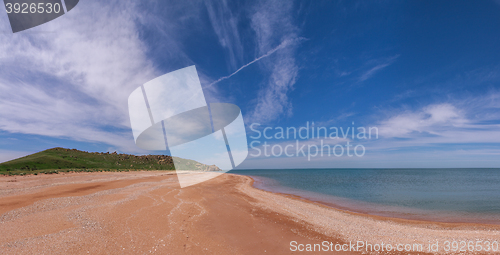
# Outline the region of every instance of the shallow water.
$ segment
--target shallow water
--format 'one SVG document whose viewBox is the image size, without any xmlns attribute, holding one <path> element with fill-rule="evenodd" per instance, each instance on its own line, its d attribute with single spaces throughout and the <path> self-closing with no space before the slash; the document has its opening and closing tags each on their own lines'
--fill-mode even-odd
<svg viewBox="0 0 500 255">
<path fill-rule="evenodd" d="M 472 222 L 500 224 L 500 169 L 281 169 L 277 170 L 234 170 L 230 173 L 252 176 L 256 181 L 255 186 L 265 190 L 297 195 L 315 201 L 354 211 L 384 216 L 392 216 L 411 219 L 428 220 L 448 222 Z"/>
</svg>

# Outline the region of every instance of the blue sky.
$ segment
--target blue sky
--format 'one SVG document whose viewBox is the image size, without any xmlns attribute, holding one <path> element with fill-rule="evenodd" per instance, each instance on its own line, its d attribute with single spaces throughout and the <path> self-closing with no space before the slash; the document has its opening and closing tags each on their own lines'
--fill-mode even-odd
<svg viewBox="0 0 500 255">
<path fill-rule="evenodd" d="M 364 157 L 316 157 L 310 160 L 305 157 L 248 157 L 241 168 L 331 167 L 500 167 L 500 1 L 488 1 L 149 1 L 142 3 L 135 1 L 81 1 L 71 12 L 49 23 L 15 34 L 11 33 L 6 13 L 0 16 L 0 162 L 45 149 L 59 146 L 91 151 L 115 151 L 138 154 L 152 153 L 135 147 L 128 117 L 127 98 L 134 89 L 157 76 L 192 65 L 196 66 L 208 102 L 227 102 L 237 104 L 242 110 L 249 144 L 255 134 L 249 127 L 253 123 L 260 123 L 260 131 L 267 127 L 300 127 L 313 122 L 316 126 L 333 127 L 378 127 L 379 139 L 362 140 L 352 139 L 324 140 L 333 144 L 361 144 L 367 149 Z M 256 139 L 271 144 L 290 144 L 296 140 L 270 139 Z M 318 144 L 319 139 L 301 139 L 303 144 Z"/>
</svg>

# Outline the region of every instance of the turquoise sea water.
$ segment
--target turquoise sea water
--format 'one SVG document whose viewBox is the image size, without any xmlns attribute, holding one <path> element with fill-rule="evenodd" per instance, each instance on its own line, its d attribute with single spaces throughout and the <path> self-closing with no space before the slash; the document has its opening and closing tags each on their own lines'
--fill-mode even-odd
<svg viewBox="0 0 500 255">
<path fill-rule="evenodd" d="M 282 169 L 278 170 L 234 170 L 230 173 L 252 176 L 255 180 L 255 187 L 271 191 L 297 195 L 307 199 L 347 210 L 378 215 L 412 219 L 448 222 L 472 222 L 496 224 L 500 224 L 500 169 Z"/>
</svg>

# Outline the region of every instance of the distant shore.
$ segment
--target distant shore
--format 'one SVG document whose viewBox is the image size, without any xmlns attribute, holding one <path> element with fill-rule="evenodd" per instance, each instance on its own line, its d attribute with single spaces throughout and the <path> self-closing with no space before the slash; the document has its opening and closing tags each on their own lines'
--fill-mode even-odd
<svg viewBox="0 0 500 255">
<path fill-rule="evenodd" d="M 330 207 L 293 196 L 269 192 L 252 187 L 253 180 L 249 177 L 231 174 L 225 174 L 209 181 L 180 190 L 175 173 L 162 171 L 141 171 L 133 172 L 77 173 L 64 173 L 56 175 L 0 176 L 0 249 L 6 254 L 37 254 L 41 253 L 60 254 L 127 254 L 146 253 L 171 254 L 297 254 L 301 248 L 326 248 L 324 241 L 330 244 L 329 249 L 344 249 L 349 242 L 366 245 L 374 249 L 391 244 L 395 249 L 381 254 L 436 254 L 429 251 L 429 247 L 437 244 L 439 254 L 452 253 L 452 241 L 461 242 L 478 241 L 494 243 L 500 241 L 500 226 L 480 224 L 441 223 L 406 220 L 353 213 Z M 403 250 L 405 245 L 422 246 L 422 251 L 396 251 L 398 243 Z M 445 251 L 445 243 L 450 241 L 450 250 Z M 350 251 L 343 254 L 362 254 Z M 484 254 L 496 254 L 490 251 Z"/>
</svg>

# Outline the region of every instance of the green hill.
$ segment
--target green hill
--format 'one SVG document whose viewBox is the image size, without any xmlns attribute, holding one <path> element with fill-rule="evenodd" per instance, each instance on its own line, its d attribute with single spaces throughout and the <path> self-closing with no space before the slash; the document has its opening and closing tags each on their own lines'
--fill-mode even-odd
<svg viewBox="0 0 500 255">
<path fill-rule="evenodd" d="M 147 170 L 176 170 L 171 156 L 161 155 L 152 155 L 138 156 L 125 154 L 94 152 L 87 152 L 74 149 L 67 149 L 57 147 L 6 162 L 0 164 L 0 174 L 19 174 L 56 173 L 60 171 L 114 171 Z M 192 165 L 201 170 L 208 169 L 209 166 L 201 164 L 195 161 L 184 159 L 178 159 L 187 165 Z"/>
</svg>

